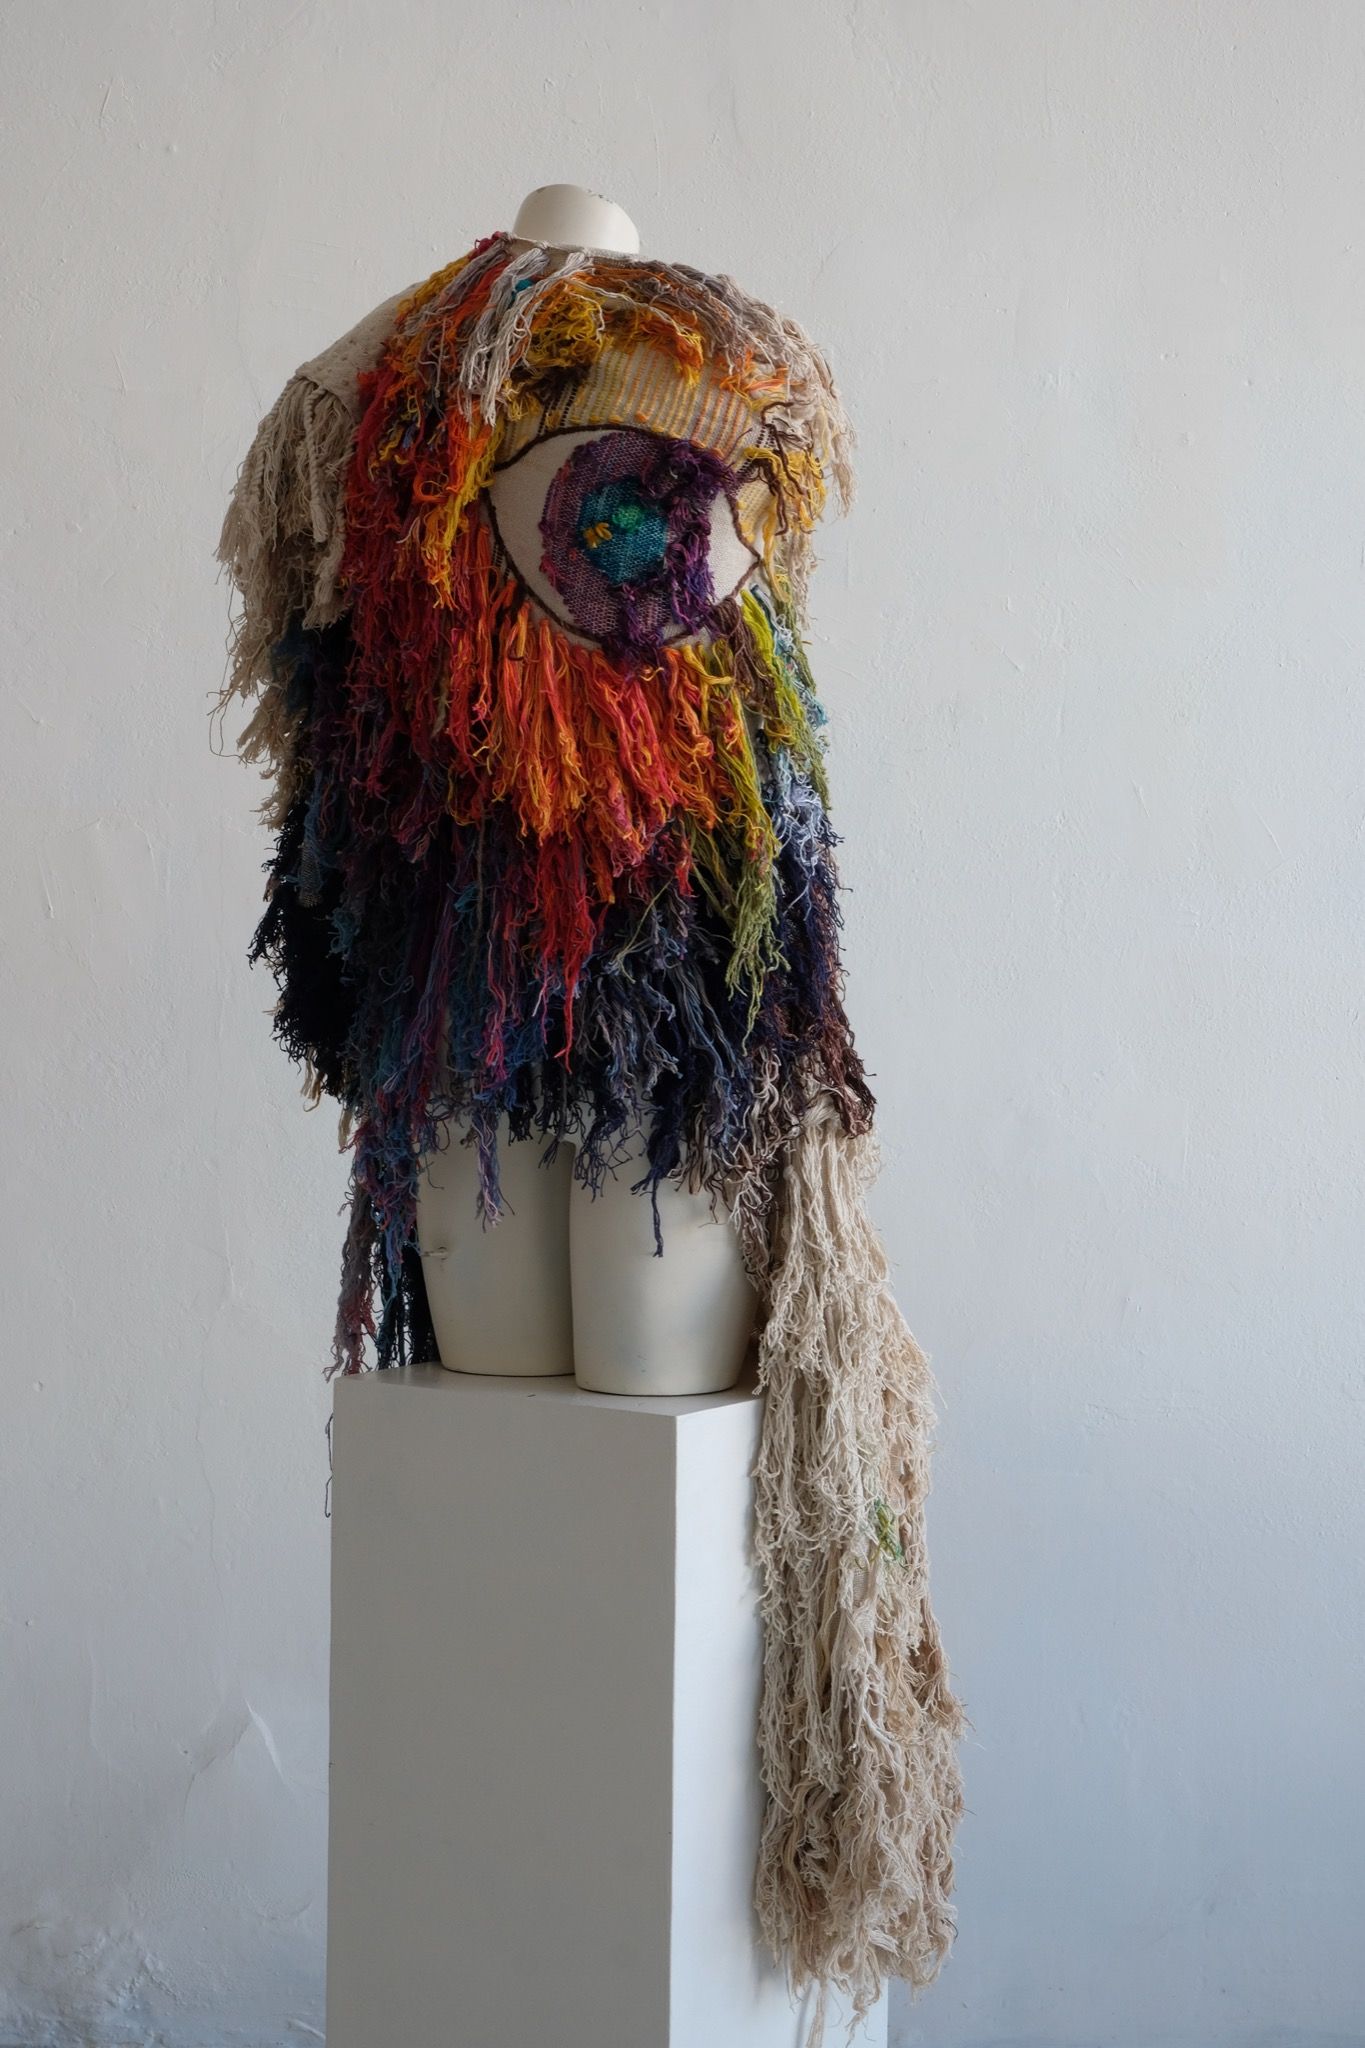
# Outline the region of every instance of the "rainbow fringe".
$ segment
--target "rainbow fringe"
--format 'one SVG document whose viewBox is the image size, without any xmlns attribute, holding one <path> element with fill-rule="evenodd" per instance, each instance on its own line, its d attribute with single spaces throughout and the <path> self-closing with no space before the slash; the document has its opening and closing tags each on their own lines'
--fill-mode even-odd
<svg viewBox="0 0 1365 2048">
<path fill-rule="evenodd" d="M 484 1220 L 501 1211 L 495 1130 L 504 1112 L 514 1137 L 575 1140 L 575 1173 L 597 1187 L 626 1134 L 647 1131 L 646 1193 L 672 1175 L 756 1205 L 776 1147 L 818 1092 L 832 1092 L 850 1131 L 868 1127 L 873 1106 L 841 1003 L 835 837 L 826 814 L 822 711 L 811 682 L 778 539 L 807 531 L 825 493 L 821 465 L 790 432 L 768 427 L 783 379 L 751 346 L 723 351 L 658 270 L 610 263 L 537 281 L 490 243 L 439 273 L 401 303 L 380 361 L 360 377 L 361 409 L 345 485 L 344 616 L 322 628 L 293 616 L 273 651 L 272 674 L 287 706 L 294 796 L 281 823 L 253 957 L 270 962 L 280 989 L 276 1033 L 348 1113 L 354 1167 L 334 1365 L 358 1371 L 369 1339 L 380 1365 L 410 1361 L 431 1344 L 414 1244 L 417 1162 L 446 1116 L 466 1117 L 477 1135 Z M 747 454 L 774 489 L 761 571 L 715 607 L 706 633 L 627 658 L 560 630 L 502 558 L 482 502 L 507 421 L 554 419 L 611 350 L 661 350 L 677 379 L 742 399 Z M 520 292 L 537 297 L 518 358 L 501 369 L 492 419 L 474 390 Z"/>
</svg>

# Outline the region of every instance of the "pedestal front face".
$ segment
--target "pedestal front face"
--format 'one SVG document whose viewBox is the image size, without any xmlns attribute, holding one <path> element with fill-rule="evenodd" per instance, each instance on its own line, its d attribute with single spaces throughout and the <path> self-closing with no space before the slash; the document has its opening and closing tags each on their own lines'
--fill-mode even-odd
<svg viewBox="0 0 1365 2048">
<path fill-rule="evenodd" d="M 569 1381 L 481 1379 L 427 1368 L 338 1381 L 334 1430 L 331 1803 L 327 2048 L 800 2048 L 801 2018 L 761 1945 L 750 1903 L 761 1799 L 755 1733 L 761 1662 L 755 1583 L 746 1552 L 760 1405 L 745 1391 L 686 1400 L 638 1401 L 582 1393 Z M 885 2044 L 885 2006 L 860 2044 Z"/>
</svg>

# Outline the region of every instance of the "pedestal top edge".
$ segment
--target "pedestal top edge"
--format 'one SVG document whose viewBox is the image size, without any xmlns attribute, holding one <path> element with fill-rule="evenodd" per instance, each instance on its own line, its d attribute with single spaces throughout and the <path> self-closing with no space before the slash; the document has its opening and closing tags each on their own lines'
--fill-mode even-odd
<svg viewBox="0 0 1365 2048">
<path fill-rule="evenodd" d="M 449 1371 L 434 1362 L 417 1366 L 338 1376 L 333 1382 L 334 1398 L 352 1400 L 356 1395 L 341 1390 L 368 1388 L 443 1399 L 475 1399 L 512 1402 L 533 1401 L 578 1409 L 672 1419 L 712 1413 L 751 1404 L 759 1397 L 752 1374 L 745 1374 L 734 1387 L 715 1393 L 692 1396 L 633 1396 L 597 1393 L 579 1388 L 571 1375 L 541 1377 L 473 1374 Z"/>
</svg>

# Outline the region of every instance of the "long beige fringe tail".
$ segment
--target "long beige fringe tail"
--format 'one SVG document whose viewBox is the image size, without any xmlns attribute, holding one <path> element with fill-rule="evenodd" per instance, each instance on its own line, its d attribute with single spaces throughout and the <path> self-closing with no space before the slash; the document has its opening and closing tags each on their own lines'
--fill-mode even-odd
<svg viewBox="0 0 1365 2048">
<path fill-rule="evenodd" d="M 922 1986 L 934 1977 L 953 1938 L 951 1842 L 962 1804 L 955 1745 L 965 1718 L 953 1695 L 929 1597 L 924 1515 L 933 1417 L 930 1371 L 893 1298 L 885 1254 L 867 1209 L 866 1192 L 878 1166 L 873 1134 L 849 1137 L 826 1100 L 791 1140 L 779 1181 L 758 1364 L 766 1401 L 756 1479 L 755 1513 L 765 1638 L 760 1747 L 767 1803 L 754 1896 L 764 1934 L 798 1994 L 818 1986 L 811 2048 L 823 2038 L 827 1985 L 841 1986 L 861 2019 L 890 1975 Z"/>
</svg>

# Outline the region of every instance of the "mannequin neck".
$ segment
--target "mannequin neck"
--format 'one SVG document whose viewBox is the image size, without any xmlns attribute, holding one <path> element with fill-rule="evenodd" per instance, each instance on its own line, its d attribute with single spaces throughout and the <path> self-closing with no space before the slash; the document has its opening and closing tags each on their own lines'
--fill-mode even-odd
<svg viewBox="0 0 1365 2048">
<path fill-rule="evenodd" d="M 541 243 L 556 249 L 576 248 L 638 256 L 641 244 L 637 228 L 621 207 L 600 195 L 573 185 L 552 185 L 534 189 L 522 202 L 513 225 L 512 241 L 523 247 Z"/>
</svg>

